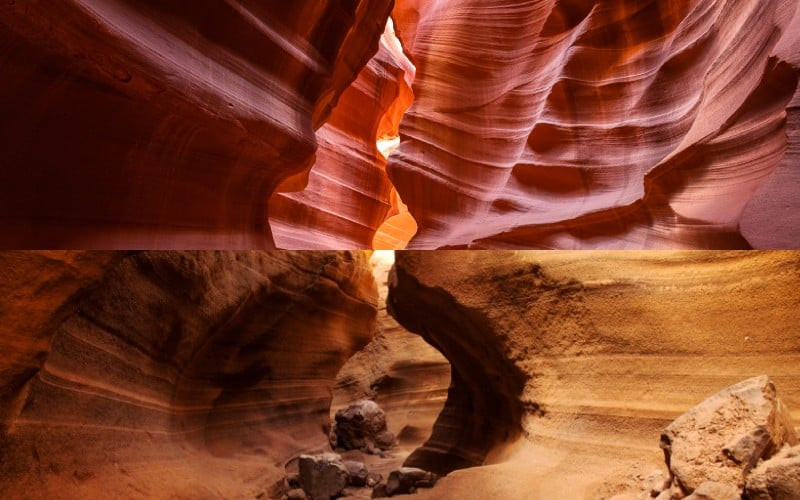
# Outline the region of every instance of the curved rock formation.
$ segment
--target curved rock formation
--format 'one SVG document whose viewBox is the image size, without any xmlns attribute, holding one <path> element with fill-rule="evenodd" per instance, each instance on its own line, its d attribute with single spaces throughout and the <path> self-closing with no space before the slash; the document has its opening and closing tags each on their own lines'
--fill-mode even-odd
<svg viewBox="0 0 800 500">
<path fill-rule="evenodd" d="M 759 187 L 745 209 L 741 222 L 741 232 L 755 248 L 797 248 L 800 241 L 800 197 L 796 195 L 800 190 L 800 116 L 800 86 L 787 109 L 787 126 L 788 146 L 785 156 L 772 175 Z M 796 73 L 800 74 L 800 8 L 797 8 L 792 20 L 774 51 L 776 56 L 791 63 Z"/>
<path fill-rule="evenodd" d="M 512 497 L 522 490 L 532 498 L 600 498 L 606 482 L 663 463 L 658 439 L 664 427 L 684 411 L 724 387 L 749 376 L 768 374 L 781 390 L 781 397 L 797 422 L 800 415 L 800 336 L 795 315 L 800 305 L 800 256 L 794 252 L 510 252 L 439 251 L 435 252 L 398 252 L 388 300 L 390 312 L 407 328 L 437 347 L 451 363 L 453 375 L 448 400 L 429 441 L 409 457 L 405 464 L 442 473 L 478 463 L 486 466 L 451 473 L 432 490 L 430 498 L 461 498 L 478 489 Z"/>
<path fill-rule="evenodd" d="M 443 355 L 419 336 L 408 331 L 387 313 L 386 306 L 388 273 L 395 259 L 385 252 L 375 252 L 371 258 L 379 294 L 379 303 L 375 337 L 365 348 L 354 355 L 340 370 L 333 391 L 333 399 L 331 405 L 331 419 L 337 410 L 361 399 L 375 400 L 386 413 L 388 428 L 397 438 L 400 454 L 407 454 L 424 443 L 430 435 L 434 422 L 442 409 L 450 383 L 450 365 Z"/>
<path fill-rule="evenodd" d="M 318 148 L 315 162 L 308 175 L 308 183 L 303 191 L 275 194 L 270 201 L 270 223 L 277 247 L 290 249 L 371 248 L 375 232 L 388 216 L 397 212 L 396 196 L 385 172 L 386 158 L 377 143 L 381 138 L 397 136 L 401 117 L 413 99 L 410 87 L 414 77 L 414 67 L 410 64 L 393 32 L 390 20 L 380 41 L 378 52 L 363 69 L 354 83 L 345 90 L 326 124 L 317 132 Z"/>
<path fill-rule="evenodd" d="M 85 498 L 100 495 L 126 497 L 234 497 L 263 495 L 283 473 L 284 462 L 299 452 L 326 448 L 331 386 L 341 365 L 372 339 L 378 294 L 364 253 L 157 252 L 124 254 L 88 253 L 74 254 L 0 253 L 3 325 L 0 340 L 0 406 L 2 410 L 0 480 L 4 496 L 32 498 Z M 30 286 L 16 287 L 29 272 Z"/>
<path fill-rule="evenodd" d="M 550 0 L 535 2 L 467 0 L 397 0 L 393 13 L 399 34 L 417 70 L 414 86 L 415 100 L 401 124 L 401 145 L 386 167 L 390 177 L 420 228 L 409 247 L 428 248 L 467 246 L 478 248 L 747 248 L 750 244 L 738 230 L 743 212 L 754 193 L 779 166 L 787 148 L 786 108 L 797 88 L 797 39 L 796 1 L 731 2 L 723 0 L 644 1 Z M 771 185 L 778 198 L 768 202 L 766 192 L 757 193 L 746 220 L 781 219 L 786 210 L 797 205 L 796 157 L 792 152 Z M 798 246 L 795 230 L 782 237 L 778 221 L 755 231 L 751 221 L 745 234 L 760 246 Z M 789 132 L 794 145 L 797 140 L 793 118 Z"/>
<path fill-rule="evenodd" d="M 316 145 L 314 130 L 323 124 L 342 93 L 375 52 L 393 1 L 389 0 L 326 0 L 309 3 L 242 0 L 179 2 L 113 0 L 7 1 L 0 10 L 0 38 L 4 76 L 0 91 L 3 131 L 0 137 L 0 246 L 23 248 L 268 248 L 274 246 L 268 223 L 268 200 L 279 184 L 296 187 L 313 164 Z"/>
</svg>

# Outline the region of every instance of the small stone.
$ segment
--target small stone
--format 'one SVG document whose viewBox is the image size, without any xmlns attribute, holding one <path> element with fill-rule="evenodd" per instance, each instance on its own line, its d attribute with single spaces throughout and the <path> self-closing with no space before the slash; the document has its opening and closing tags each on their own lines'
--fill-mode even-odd
<svg viewBox="0 0 800 500">
<path fill-rule="evenodd" d="M 380 483 L 375 486 L 372 494 L 372 498 L 385 498 L 390 496 L 387 491 L 387 487 L 386 483 Z"/>
<path fill-rule="evenodd" d="M 693 493 L 686 497 L 686 500 L 741 500 L 741 492 L 736 488 L 728 484 L 711 481 L 708 481 L 701 484 Z"/>
<path fill-rule="evenodd" d="M 670 482 L 667 486 L 668 487 L 656 496 L 656 500 L 682 500 L 685 496 L 679 486 Z"/>
<path fill-rule="evenodd" d="M 660 494 L 655 497 L 655 500 L 671 500 L 671 494 L 669 489 L 663 490 Z"/>
<path fill-rule="evenodd" d="M 645 476 L 643 483 L 643 489 L 652 497 L 656 497 L 663 491 L 669 488 L 670 483 L 669 479 L 663 471 L 659 470 L 654 470 Z"/>
<path fill-rule="evenodd" d="M 414 493 L 417 488 L 423 487 L 430 488 L 436 483 L 438 476 L 430 472 L 421 469 L 409 467 L 402 467 L 399 469 L 391 472 L 386 483 L 386 491 L 389 497 L 396 494 Z"/>
<path fill-rule="evenodd" d="M 348 460 L 343 462 L 347 470 L 349 478 L 348 481 L 350 485 L 357 486 L 366 486 L 369 476 L 366 466 L 361 462 Z"/>
<path fill-rule="evenodd" d="M 288 500 L 306 500 L 307 498 L 306 494 L 304 490 L 299 488 L 288 490 L 287 495 Z"/>
<path fill-rule="evenodd" d="M 366 485 L 371 488 L 374 488 L 382 479 L 382 475 L 377 473 L 369 473 L 368 476 Z"/>
</svg>

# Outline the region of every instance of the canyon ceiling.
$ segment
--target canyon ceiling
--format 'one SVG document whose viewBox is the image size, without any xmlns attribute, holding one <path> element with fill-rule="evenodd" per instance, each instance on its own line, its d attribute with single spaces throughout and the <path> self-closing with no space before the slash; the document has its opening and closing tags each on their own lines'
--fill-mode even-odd
<svg viewBox="0 0 800 500">
<path fill-rule="evenodd" d="M 308 2 L 237 0 L 160 1 L 154 0 L 13 0 L 0 6 L 0 111 L 0 246 L 23 248 L 286 248 L 309 249 L 373 248 L 800 248 L 800 92 L 800 11 L 795 0 L 324 0 Z"/>
</svg>

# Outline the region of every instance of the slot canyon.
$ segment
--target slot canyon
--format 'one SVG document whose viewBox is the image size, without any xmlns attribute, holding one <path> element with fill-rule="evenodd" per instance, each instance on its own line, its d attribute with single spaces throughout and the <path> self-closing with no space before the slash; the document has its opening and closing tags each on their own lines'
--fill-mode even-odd
<svg viewBox="0 0 800 500">
<path fill-rule="evenodd" d="M 239 0 L 8 0 L 0 5 L 0 124 L 0 247 L 56 249 L 489 249 L 782 249 L 800 247 L 800 92 L 800 11 L 796 0 Z"/>
<path fill-rule="evenodd" d="M 797 498 L 800 463 L 796 423 L 800 421 L 800 251 L 435 251 L 12 251 L 0 252 L 0 498 L 305 498 L 306 487 L 291 489 L 291 482 L 307 473 L 303 460 L 332 453 L 365 466 L 377 484 L 347 488 L 326 498 L 377 498 L 392 490 L 393 473 L 420 470 L 434 478 L 409 498 L 609 499 Z M 378 449 L 341 449 L 346 415 L 367 399 L 382 408 L 391 442 Z M 711 488 L 735 492 L 735 496 L 701 496 Z"/>
</svg>

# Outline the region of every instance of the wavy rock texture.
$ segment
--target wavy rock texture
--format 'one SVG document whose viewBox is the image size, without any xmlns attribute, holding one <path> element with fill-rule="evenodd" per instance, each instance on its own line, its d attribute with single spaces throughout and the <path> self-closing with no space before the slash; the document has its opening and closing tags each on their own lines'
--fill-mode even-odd
<svg viewBox="0 0 800 500">
<path fill-rule="evenodd" d="M 645 473 L 664 464 L 658 440 L 664 427 L 686 410 L 723 388 L 750 376 L 769 374 L 796 423 L 800 414 L 800 337 L 795 316 L 800 304 L 800 256 L 791 252 L 732 252 L 710 253 L 674 252 L 607 253 L 559 252 L 437 252 L 398 252 L 388 300 L 389 310 L 402 326 L 421 335 L 442 352 L 452 365 L 452 383 L 446 404 L 429 441 L 409 457 L 405 464 L 444 473 L 472 465 L 486 465 L 452 472 L 429 493 L 419 493 L 424 498 L 466 498 L 474 491 L 490 491 L 498 498 L 592 498 L 612 496 L 627 474 Z"/>
<path fill-rule="evenodd" d="M 278 248 L 312 249 L 317 248 L 371 248 L 373 237 L 391 209 L 397 213 L 396 203 L 392 204 L 392 187 L 385 172 L 386 158 L 378 148 L 377 141 L 385 137 L 397 136 L 401 117 L 413 99 L 410 87 L 414 76 L 414 67 L 410 64 L 393 32 L 390 22 L 381 38 L 377 53 L 363 69 L 353 84 L 345 90 L 327 122 L 317 133 L 319 146 L 314 165 L 310 172 L 307 185 L 303 191 L 275 194 L 270 201 L 270 223 Z"/>
<path fill-rule="evenodd" d="M 788 146 L 785 156 L 774 172 L 757 190 L 745 209 L 740 225 L 742 233 L 753 246 L 759 248 L 797 248 L 800 241 L 800 179 L 800 103 L 800 87 L 787 108 L 787 126 Z M 791 22 L 774 51 L 778 57 L 791 63 L 796 73 L 800 74 L 800 8 L 797 8 Z"/>
<path fill-rule="evenodd" d="M 3 330 L 0 339 L 0 408 L 4 409 L 0 434 L 0 480 L 3 496 L 31 498 L 150 497 L 251 497 L 264 493 L 283 473 L 283 463 L 299 452 L 320 450 L 326 447 L 330 391 L 339 367 L 372 339 L 378 298 L 366 256 L 361 253 L 225 253 L 153 253 L 121 254 L 58 254 L 22 253 L 0 254 L 2 277 L 2 290 L 14 290 L 3 298 Z M 28 287 L 15 287 L 21 276 L 29 274 L 32 280 Z"/>
<path fill-rule="evenodd" d="M 794 228 L 786 235 L 780 228 L 793 224 L 795 215 L 780 223 L 786 211 L 797 209 L 796 119 L 791 111 L 789 154 L 781 165 L 787 147 L 786 109 L 796 91 L 798 22 L 794 0 L 736 1 L 721 0 L 642 1 L 554 0 L 520 2 L 508 0 L 397 0 L 393 13 L 399 35 L 417 69 L 414 85 L 415 100 L 401 124 L 401 145 L 389 162 L 387 172 L 420 228 L 410 248 L 457 246 L 515 248 L 614 248 L 796 246 L 800 243 Z M 747 210 L 744 237 L 738 227 L 750 199 Z M 759 228 L 758 220 L 777 220 Z"/>
<path fill-rule="evenodd" d="M 273 242 L 268 223 L 268 200 L 279 184 L 296 189 L 313 163 L 316 144 L 314 130 L 323 124 L 339 97 L 374 54 L 391 8 L 392 0 L 326 0 L 314 2 L 265 2 L 242 0 L 179 2 L 112 0 L 29 0 L 5 2 L 0 12 L 0 39 L 4 76 L 0 96 L 4 127 L 0 139 L 0 245 L 7 247 L 126 248 L 269 248 Z"/>
</svg>

